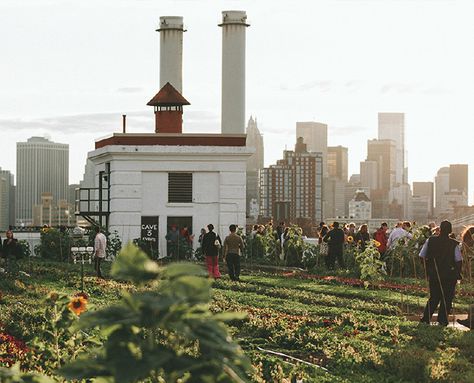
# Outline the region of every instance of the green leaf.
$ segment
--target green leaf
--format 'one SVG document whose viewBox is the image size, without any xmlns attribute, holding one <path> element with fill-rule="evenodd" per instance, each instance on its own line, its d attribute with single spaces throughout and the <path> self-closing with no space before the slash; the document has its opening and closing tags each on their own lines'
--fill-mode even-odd
<svg viewBox="0 0 474 383">
<path fill-rule="evenodd" d="M 158 277 L 159 272 L 159 268 L 157 264 L 149 259 L 149 257 L 140 249 L 131 243 L 128 243 L 121 251 L 112 265 L 111 273 L 114 278 L 128 280 L 137 283 L 145 283 Z"/>
<path fill-rule="evenodd" d="M 198 266 L 194 264 L 188 263 L 175 263 L 171 264 L 164 269 L 163 274 L 163 278 L 169 279 L 173 279 L 182 276 L 193 276 L 206 277 L 207 274 L 203 267 Z"/>
</svg>

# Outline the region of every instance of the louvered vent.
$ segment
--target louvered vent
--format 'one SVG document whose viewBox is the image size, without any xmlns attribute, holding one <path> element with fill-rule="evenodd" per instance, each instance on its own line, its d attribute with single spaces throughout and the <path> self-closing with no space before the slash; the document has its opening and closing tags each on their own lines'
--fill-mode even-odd
<svg viewBox="0 0 474 383">
<path fill-rule="evenodd" d="M 192 173 L 168 173 L 168 202 L 179 203 L 188 203 L 192 202 Z"/>
</svg>

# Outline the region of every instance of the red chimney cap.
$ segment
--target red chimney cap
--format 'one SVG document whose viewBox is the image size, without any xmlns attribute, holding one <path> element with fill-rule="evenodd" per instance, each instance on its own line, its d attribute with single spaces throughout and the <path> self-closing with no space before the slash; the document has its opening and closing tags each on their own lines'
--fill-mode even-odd
<svg viewBox="0 0 474 383">
<path fill-rule="evenodd" d="M 161 89 L 146 105 L 153 106 L 170 106 L 187 105 L 191 105 L 168 81 Z"/>
</svg>

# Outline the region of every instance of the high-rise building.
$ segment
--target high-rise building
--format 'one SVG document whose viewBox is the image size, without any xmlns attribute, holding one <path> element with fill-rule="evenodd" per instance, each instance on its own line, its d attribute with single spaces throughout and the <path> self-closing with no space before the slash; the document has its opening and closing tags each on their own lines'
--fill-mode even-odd
<svg viewBox="0 0 474 383">
<path fill-rule="evenodd" d="M 427 208 L 426 217 L 433 217 L 434 203 L 434 182 L 413 182 L 413 197 L 426 197 L 427 201 Z"/>
<path fill-rule="evenodd" d="M 322 153 L 323 163 L 323 176 L 325 179 L 328 175 L 327 159 L 328 151 L 328 128 L 327 124 L 322 123 L 318 122 L 296 122 L 296 138 L 302 137 L 305 144 L 306 144 L 308 152 Z"/>
<path fill-rule="evenodd" d="M 452 164 L 448 167 L 444 167 L 439 169 L 435 178 L 435 189 L 436 203 L 435 214 L 438 219 L 448 218 L 453 213 L 455 208 L 459 208 L 468 205 L 468 164 Z"/>
<path fill-rule="evenodd" d="M 360 162 L 360 181 L 361 187 L 365 188 L 369 190 L 375 190 L 380 189 L 379 177 L 378 162 L 376 161 L 371 161 L 368 160 Z M 367 195 L 370 197 L 370 191 Z"/>
<path fill-rule="evenodd" d="M 384 139 L 374 139 L 368 141 L 367 160 L 377 162 L 378 164 L 378 170 L 379 188 L 387 191 L 387 192 L 391 190 L 395 184 L 396 166 L 396 148 L 394 140 Z"/>
<path fill-rule="evenodd" d="M 407 175 L 405 145 L 405 118 L 404 113 L 378 113 L 378 136 L 379 140 L 393 140 L 395 144 L 395 183 L 400 184 L 407 183 Z"/>
<path fill-rule="evenodd" d="M 449 175 L 450 171 L 449 167 L 443 167 L 439 169 L 435 178 L 435 185 L 436 215 L 438 216 L 447 209 L 446 199 L 444 198 L 445 194 L 449 193 L 450 188 Z"/>
<path fill-rule="evenodd" d="M 456 191 L 461 193 L 465 195 L 465 201 L 464 205 L 468 204 L 468 164 L 451 164 L 449 167 L 449 188 L 450 192 Z"/>
<path fill-rule="evenodd" d="M 11 225 L 15 225 L 15 194 L 14 177 L 9 170 L 2 170 L 0 167 L 0 230 L 4 231 Z"/>
<path fill-rule="evenodd" d="M 327 147 L 327 158 L 328 176 L 342 181 L 347 182 L 348 178 L 348 148 L 340 146 Z"/>
<path fill-rule="evenodd" d="M 33 206 L 41 204 L 41 197 L 42 193 L 51 193 L 54 200 L 68 200 L 69 156 L 69 145 L 59 143 L 55 143 L 43 137 L 31 137 L 25 142 L 17 142 L 17 178 L 16 201 L 16 224 L 31 225 L 33 221 Z"/>
<path fill-rule="evenodd" d="M 326 203 L 325 205 L 324 216 L 325 221 L 328 217 L 334 218 L 340 218 L 346 216 L 346 192 L 347 182 L 346 182 L 334 177 L 330 177 L 324 181 L 324 192 L 325 192 L 323 196 Z"/>
<path fill-rule="evenodd" d="M 372 216 L 375 218 L 388 218 L 390 213 L 389 205 L 390 201 L 389 196 L 390 191 L 395 184 L 396 158 L 396 150 L 395 141 L 388 139 L 383 140 L 379 139 L 368 140 L 367 161 L 377 163 L 377 180 L 378 188 L 370 191 L 370 196 L 372 203 Z"/>
<path fill-rule="evenodd" d="M 247 217 L 257 218 L 259 214 L 259 206 L 260 202 L 259 191 L 259 178 L 261 170 L 264 168 L 264 148 L 263 137 L 260 132 L 257 125 L 257 120 L 250 116 L 247 127 L 247 134 L 246 147 L 255 149 L 255 152 L 251 155 L 247 161 L 246 184 L 246 213 Z"/>
<path fill-rule="evenodd" d="M 260 212 L 263 217 L 272 217 L 278 220 L 282 219 L 297 222 L 304 220 L 317 223 L 322 220 L 322 161 L 322 153 L 308 152 L 301 136 L 297 141 L 294 151 L 284 150 L 284 159 L 277 161 L 277 165 L 272 165 L 261 172 L 261 197 Z M 287 216 L 282 216 L 283 212 Z"/>
<path fill-rule="evenodd" d="M 397 215 L 389 215 L 390 218 L 397 218 L 403 220 L 409 219 L 410 210 L 410 206 L 412 195 L 410 185 L 406 183 L 401 184 L 397 184 L 390 190 L 389 195 L 389 202 L 392 206 L 397 206 L 399 213 L 393 213 Z"/>
<path fill-rule="evenodd" d="M 341 217 L 345 215 L 345 189 L 348 178 L 348 148 L 341 146 L 336 146 L 332 147 L 328 147 L 327 161 L 328 177 L 324 182 L 324 188 L 323 197 L 324 217 Z"/>
<path fill-rule="evenodd" d="M 40 226 L 47 225 L 52 227 L 59 226 L 71 226 L 71 224 L 75 223 L 75 218 L 72 205 L 67 202 L 66 200 L 54 201 L 51 193 L 42 193 L 41 198 L 41 203 L 33 206 L 33 226 Z"/>
<path fill-rule="evenodd" d="M 413 195 L 410 201 L 410 219 L 418 224 L 427 224 L 431 217 L 429 214 L 431 201 L 429 197 L 424 195 L 422 196 L 417 195 Z"/>
</svg>

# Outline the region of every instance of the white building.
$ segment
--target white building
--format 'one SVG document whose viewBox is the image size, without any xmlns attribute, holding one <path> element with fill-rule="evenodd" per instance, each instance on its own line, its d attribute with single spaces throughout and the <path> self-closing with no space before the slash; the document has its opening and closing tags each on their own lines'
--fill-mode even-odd
<svg viewBox="0 0 474 383">
<path fill-rule="evenodd" d="M 242 133 L 224 134 L 182 134 L 183 105 L 190 104 L 169 82 L 160 78 L 161 83 L 165 84 L 147 105 L 155 107 L 155 133 L 132 134 L 128 133 L 118 133 L 97 141 L 94 150 L 88 153 L 88 160 L 94 165 L 87 168 L 93 172 L 95 190 L 87 193 L 87 189 L 81 190 L 81 199 L 78 212 L 88 220 L 103 221 L 111 232 L 116 230 L 124 243 L 136 238 L 149 239 L 151 235 L 162 257 L 167 253 L 166 235 L 174 225 L 179 230 L 186 226 L 195 235 L 193 244 L 196 248 L 200 229 L 211 223 L 222 237 L 226 236 L 229 224 L 246 225 L 246 181 L 247 161 L 254 150 L 246 147 L 246 134 Z M 236 51 L 242 53 L 242 40 L 226 39 L 224 44 L 231 44 L 224 50 L 228 56 L 232 52 L 234 40 L 237 44 Z M 181 72 L 176 79 L 176 71 L 161 70 L 161 74 L 172 73 L 176 83 L 181 84 Z M 164 41 L 167 44 L 181 44 L 180 39 Z M 161 60 L 161 65 L 176 65 L 168 60 Z M 224 23 L 228 22 L 228 14 L 223 11 Z M 182 55 L 176 53 L 173 60 L 179 60 Z M 239 37 L 243 31 L 238 30 Z M 239 60 L 242 66 L 245 61 Z M 230 102 L 223 99 L 223 103 Z"/>
<path fill-rule="evenodd" d="M 349 218 L 356 220 L 367 221 L 372 218 L 372 204 L 370 200 L 367 196 L 362 190 L 358 190 L 351 201 L 349 203 Z"/>
<path fill-rule="evenodd" d="M 124 243 L 141 236 L 141 227 L 144 217 L 154 217 L 158 226 L 158 239 L 160 254 L 166 254 L 166 243 L 165 236 L 171 225 L 185 222 L 196 236 L 194 244 L 196 245 L 200 229 L 211 223 L 216 227 L 216 232 L 223 236 L 227 233 L 229 224 L 245 225 L 246 195 L 246 160 L 251 153 L 245 148 L 245 136 L 193 135 L 181 134 L 160 136 L 160 134 L 115 134 L 110 138 L 117 141 L 117 145 L 105 145 L 105 140 L 96 142 L 96 150 L 89 153 L 89 159 L 95 163 L 96 179 L 99 179 L 99 171 L 105 171 L 110 166 L 109 184 L 110 202 L 109 231 L 116 230 Z M 209 145 L 197 144 L 200 140 L 212 143 Z M 169 140 L 169 144 L 159 143 L 160 139 Z M 157 144 L 146 145 L 149 141 Z"/>
</svg>

